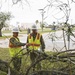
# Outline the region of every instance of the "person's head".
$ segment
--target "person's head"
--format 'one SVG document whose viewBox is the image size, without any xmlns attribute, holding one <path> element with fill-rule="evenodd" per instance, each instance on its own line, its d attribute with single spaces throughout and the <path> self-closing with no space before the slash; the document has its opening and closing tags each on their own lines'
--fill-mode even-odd
<svg viewBox="0 0 75 75">
<path fill-rule="evenodd" d="M 31 30 L 32 28 L 32 33 L 37 33 L 37 28 L 35 24 L 33 26 L 32 24 Z"/>
<path fill-rule="evenodd" d="M 17 37 L 19 32 L 19 29 L 18 28 L 14 28 L 12 31 L 14 37 Z"/>
</svg>

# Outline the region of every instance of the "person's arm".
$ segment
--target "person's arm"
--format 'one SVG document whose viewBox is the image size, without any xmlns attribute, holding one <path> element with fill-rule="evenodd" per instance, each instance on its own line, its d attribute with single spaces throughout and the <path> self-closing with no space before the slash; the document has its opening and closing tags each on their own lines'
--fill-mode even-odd
<svg viewBox="0 0 75 75">
<path fill-rule="evenodd" d="M 41 46 L 42 51 L 44 51 L 45 47 L 45 44 L 42 36 L 42 34 L 40 38 Z"/>
<path fill-rule="evenodd" d="M 14 38 L 11 38 L 10 41 L 14 46 L 22 46 L 26 45 L 26 43 L 22 43 L 18 41 Z"/>
</svg>

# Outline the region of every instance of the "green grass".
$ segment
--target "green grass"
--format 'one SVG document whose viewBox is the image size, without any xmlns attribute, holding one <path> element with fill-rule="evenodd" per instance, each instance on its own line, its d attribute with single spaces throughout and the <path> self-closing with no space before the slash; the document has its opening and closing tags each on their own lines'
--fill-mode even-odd
<svg viewBox="0 0 75 75">
<path fill-rule="evenodd" d="M 10 59 L 9 49 L 7 48 L 0 48 L 0 59 L 7 61 L 11 60 Z"/>
<path fill-rule="evenodd" d="M 38 28 L 38 32 L 39 32 L 44 33 L 45 32 L 50 32 L 52 30 L 49 28 L 44 28 L 43 31 L 43 32 L 41 31 L 43 30 L 39 29 Z M 2 31 L 2 33 L 11 33 L 11 31 L 9 30 L 4 30 L 6 31 Z M 21 34 L 26 33 L 27 33 L 27 30 L 21 30 L 20 32 Z"/>
<path fill-rule="evenodd" d="M 46 70 L 55 70 L 53 69 L 57 70 L 63 67 L 67 67 L 65 66 L 69 64 L 68 62 L 56 61 L 56 58 L 52 59 L 52 60 L 51 62 L 50 58 L 48 58 L 46 59 L 42 61 L 41 61 L 43 69 Z M 0 48 L 0 59 L 1 59 L 5 61 L 9 62 L 11 58 L 10 57 L 9 51 L 8 48 Z M 30 62 L 29 55 L 27 56 L 23 56 L 22 65 L 21 69 L 22 69 L 23 72 L 25 72 L 30 64 Z M 50 52 L 47 51 L 46 53 L 50 56 L 56 55 L 57 53 L 58 52 L 54 52 L 48 51 Z M 4 72 L 0 71 L 0 75 L 6 75 Z M 62 56 L 63 56 L 67 54 L 66 52 L 65 54 L 63 53 L 59 55 Z M 75 67 L 75 65 L 71 64 L 71 67 Z M 53 62 L 54 59 L 55 62 Z M 24 52 L 26 51 L 25 49 Z M 63 60 L 62 58 L 61 60 Z M 49 59 L 49 60 L 48 61 L 48 59 Z M 69 67 L 68 66 L 68 68 L 69 68 Z"/>
<path fill-rule="evenodd" d="M 4 72 L 0 71 L 0 75 L 8 75 Z"/>
<path fill-rule="evenodd" d="M 0 48 L 0 58 L 1 60 L 9 62 L 10 61 L 10 57 L 8 48 Z M 8 75 L 4 72 L 0 71 L 0 75 Z"/>
<path fill-rule="evenodd" d="M 4 36 L 0 37 L 0 39 L 4 39 L 12 37 L 10 36 Z"/>
<path fill-rule="evenodd" d="M 11 31 L 9 30 L 3 30 L 2 33 L 11 33 Z"/>
</svg>

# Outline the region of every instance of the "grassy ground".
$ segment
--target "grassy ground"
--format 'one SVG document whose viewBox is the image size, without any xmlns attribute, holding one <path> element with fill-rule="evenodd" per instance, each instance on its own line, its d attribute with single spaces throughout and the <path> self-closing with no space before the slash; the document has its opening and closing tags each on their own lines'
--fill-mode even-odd
<svg viewBox="0 0 75 75">
<path fill-rule="evenodd" d="M 6 73 L 1 71 L 0 70 L 0 75 L 6 75 Z"/>
<path fill-rule="evenodd" d="M 0 48 L 0 59 L 7 61 L 11 60 L 10 59 L 9 51 L 8 48 Z"/>
<path fill-rule="evenodd" d="M 8 62 L 10 61 L 10 57 L 8 48 L 0 48 L 0 59 Z M 0 75 L 6 75 L 6 73 L 1 71 L 0 70 Z"/>
<path fill-rule="evenodd" d="M 12 37 L 10 36 L 4 36 L 0 37 L 0 39 L 4 39 Z"/>
<path fill-rule="evenodd" d="M 50 32 L 52 30 L 49 28 L 44 28 L 43 31 L 40 29 L 38 29 L 38 32 L 42 33 L 46 32 Z M 6 31 L 2 31 L 2 33 L 11 33 L 11 31 L 9 30 L 4 30 Z M 27 30 L 22 30 L 20 31 L 21 35 L 23 32 L 24 34 L 27 33 Z"/>
<path fill-rule="evenodd" d="M 10 61 L 10 57 L 9 50 L 8 48 L 0 48 L 0 59 L 7 61 Z M 48 53 L 50 55 L 56 54 L 53 52 L 45 52 Z"/>
<path fill-rule="evenodd" d="M 11 58 L 10 59 L 9 49 L 7 48 L 0 48 L 0 58 L 1 60 L 9 62 Z M 24 69 L 21 70 L 25 71 L 27 66 L 29 66 L 30 62 L 29 56 L 25 56 L 27 57 L 23 56 L 22 64 L 22 68 Z M 4 72 L 0 71 L 0 75 L 6 75 Z M 52 52 L 50 52 L 50 55 L 54 53 Z M 24 49 L 24 51 L 25 51 L 25 50 Z M 28 59 L 26 59 L 26 58 L 27 58 Z M 27 60 L 27 63 L 26 61 Z M 28 64 L 28 62 L 29 62 L 29 63 Z M 24 68 L 24 66 L 25 66 L 25 67 Z"/>
<path fill-rule="evenodd" d="M 68 62 L 56 61 L 55 60 L 57 59 L 52 59 L 56 62 L 49 62 L 51 61 L 47 59 L 41 62 L 43 67 L 43 69 L 47 70 L 45 69 L 52 70 L 55 68 L 55 69 L 59 69 L 63 67 L 67 67 L 65 66 L 70 64 Z M 0 59 L 1 59 L 8 62 L 10 61 L 10 57 L 8 48 L 0 48 Z M 30 64 L 29 54 L 28 56 L 24 57 L 26 56 L 23 57 L 22 67 L 22 71 L 25 72 L 25 71 Z M 55 52 L 45 52 L 49 55 L 52 56 L 58 54 Z M 0 71 L 0 75 L 6 75 L 4 72 Z M 59 56 L 65 56 L 67 54 L 64 55 L 63 53 Z M 71 66 L 72 68 L 73 66 L 73 65 Z M 25 51 L 25 50 L 24 49 L 24 51 Z M 62 58 L 62 60 L 63 60 L 63 59 Z M 28 60 L 28 61 L 27 62 L 27 60 Z M 68 67 L 69 69 L 69 66 Z M 75 65 L 74 65 L 74 66 L 75 66 Z"/>
</svg>

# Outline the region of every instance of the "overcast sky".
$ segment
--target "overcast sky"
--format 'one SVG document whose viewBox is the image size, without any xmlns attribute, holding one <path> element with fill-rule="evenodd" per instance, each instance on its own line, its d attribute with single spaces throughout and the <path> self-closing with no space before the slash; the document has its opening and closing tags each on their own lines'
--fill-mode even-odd
<svg viewBox="0 0 75 75">
<path fill-rule="evenodd" d="M 7 11 L 11 12 L 14 17 L 15 18 L 12 18 L 10 22 L 13 24 L 16 24 L 16 22 L 20 22 L 21 24 L 21 22 L 26 23 L 33 23 L 37 20 L 41 21 L 42 20 L 41 11 L 38 10 L 43 8 L 48 4 L 50 4 L 46 1 L 48 0 L 28 0 L 29 4 L 28 4 L 25 2 L 24 2 L 22 7 L 21 3 L 19 3 L 15 5 L 12 4 L 11 0 L 1 0 L 0 3 L 2 3 L 1 11 L 9 12 Z M 48 16 L 44 21 L 48 23 L 49 24 L 50 24 L 55 21 L 57 21 L 56 18 L 61 19 L 59 18 L 63 17 L 64 13 L 63 15 L 62 12 L 59 12 L 57 9 L 51 8 L 50 8 L 48 12 L 45 12 L 44 17 Z M 71 11 L 70 18 L 69 22 L 71 23 L 75 23 L 75 11 L 74 13 L 75 9 L 75 5 L 74 2 L 71 6 Z M 57 15 L 58 12 L 60 13 L 58 14 Z M 64 1 L 66 0 L 62 0 Z M 8 2 L 5 2 L 6 1 Z"/>
</svg>

